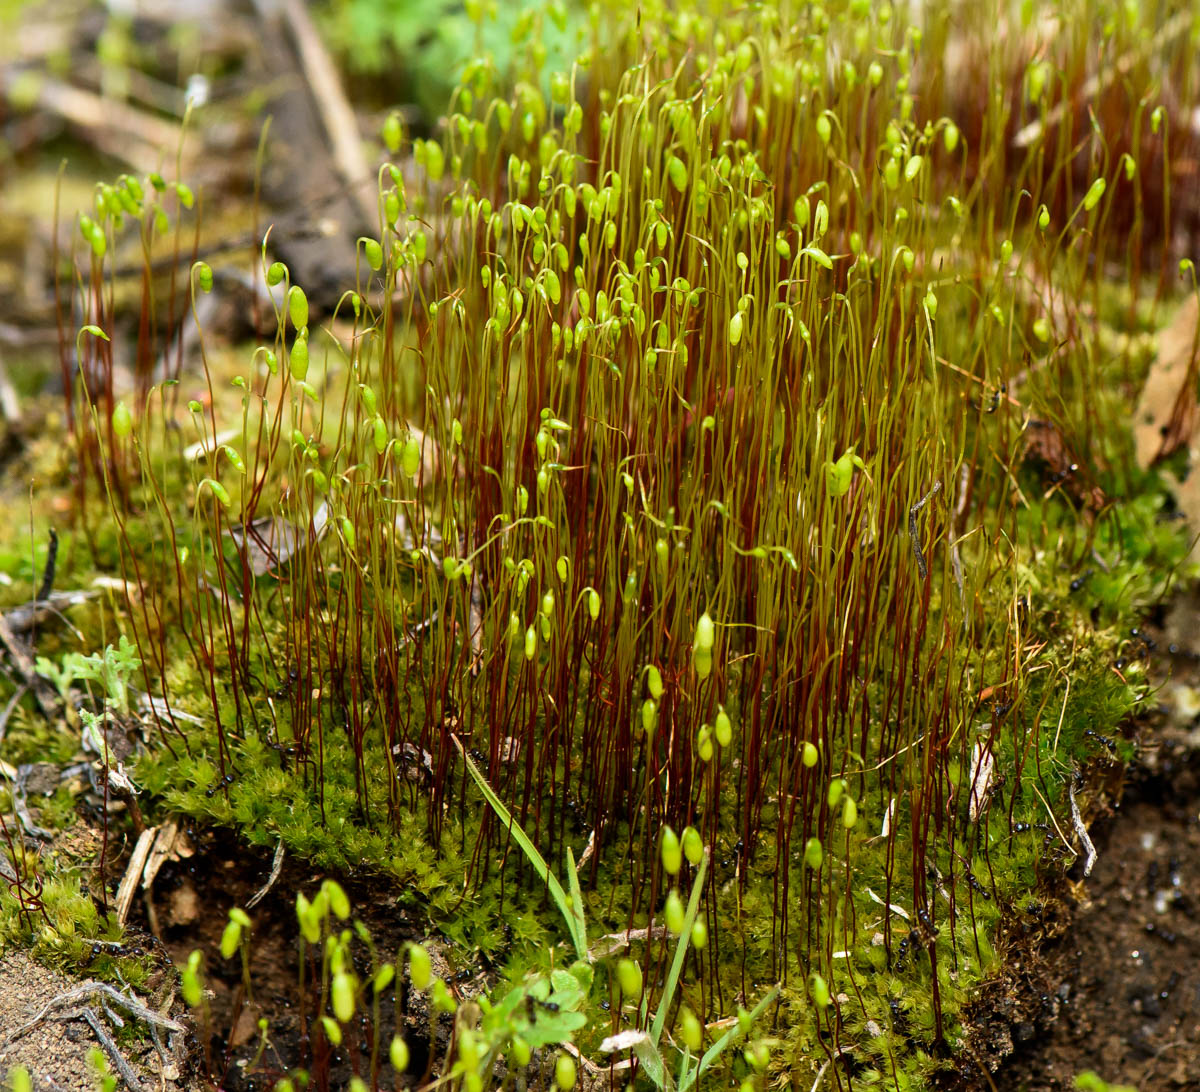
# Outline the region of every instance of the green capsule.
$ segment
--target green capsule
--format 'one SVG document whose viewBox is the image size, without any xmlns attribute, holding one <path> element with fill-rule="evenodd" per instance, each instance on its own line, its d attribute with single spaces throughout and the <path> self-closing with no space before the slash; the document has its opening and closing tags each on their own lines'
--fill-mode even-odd
<svg viewBox="0 0 1200 1092">
<path fill-rule="evenodd" d="M 599 593 L 592 587 L 588 592 L 588 609 L 589 615 L 594 622 L 599 618 L 601 603 Z"/>
<path fill-rule="evenodd" d="M 814 767 L 817 763 L 819 759 L 819 752 L 816 746 L 810 742 L 805 742 L 802 749 L 802 762 L 805 767 L 810 768 Z"/>
<path fill-rule="evenodd" d="M 722 748 L 730 746 L 732 738 L 732 723 L 723 706 L 721 706 L 715 719 L 714 726 L 714 734 L 717 742 Z"/>
<path fill-rule="evenodd" d="M 700 1020 L 690 1008 L 683 1006 L 680 1011 L 680 1018 L 679 1029 L 680 1037 L 686 1048 L 694 1053 L 698 1053 L 703 1043 L 703 1030 Z"/>
<path fill-rule="evenodd" d="M 646 668 L 647 684 L 647 688 L 652 698 L 656 701 L 661 700 L 664 690 L 663 680 L 660 672 L 656 665 L 651 664 Z"/>
<path fill-rule="evenodd" d="M 389 1059 L 394 1070 L 398 1073 L 406 1071 L 409 1063 L 410 1055 L 406 1042 L 403 1038 L 397 1035 L 392 1038 L 389 1048 Z"/>
<path fill-rule="evenodd" d="M 349 973 L 341 972 L 333 976 L 330 989 L 331 1004 L 336 1018 L 343 1023 L 347 1023 L 353 1018 L 355 1010 L 355 985 L 353 977 Z"/>
<path fill-rule="evenodd" d="M 701 951 L 705 949 L 707 945 L 709 934 L 707 924 L 703 918 L 697 918 L 693 924 L 691 935 L 691 944 L 696 950 Z"/>
<path fill-rule="evenodd" d="M 742 311 L 737 311 L 732 317 L 729 322 L 728 331 L 728 341 L 731 346 L 737 346 L 742 338 L 744 321 Z"/>
<path fill-rule="evenodd" d="M 331 879 L 323 881 L 321 889 L 328 900 L 329 907 L 339 920 L 345 921 L 349 918 L 351 911 L 349 900 L 343 888 L 335 881 Z"/>
<path fill-rule="evenodd" d="M 432 981 L 432 965 L 429 953 L 422 945 L 412 944 L 409 948 L 409 973 L 412 984 L 415 989 L 422 991 L 429 987 Z"/>
<path fill-rule="evenodd" d="M 556 1060 L 554 1077 L 556 1086 L 562 1092 L 568 1092 L 575 1087 L 577 1076 L 577 1066 L 573 1057 L 564 1051 L 559 1054 Z"/>
<path fill-rule="evenodd" d="M 268 286 L 272 287 L 276 287 L 284 280 L 288 273 L 287 267 L 281 261 L 274 261 L 267 270 L 266 279 Z"/>
<path fill-rule="evenodd" d="M 133 425 L 132 414 L 126 402 L 122 400 L 114 406 L 112 414 L 112 428 L 114 435 L 121 439 L 125 439 L 132 433 Z"/>
<path fill-rule="evenodd" d="M 856 803 L 852 796 L 846 795 L 843 806 L 842 824 L 848 830 L 856 825 L 858 815 Z"/>
<path fill-rule="evenodd" d="M 715 633 L 713 620 L 708 613 L 704 612 L 697 621 L 694 637 L 693 648 L 700 650 L 710 650 L 714 647 Z"/>
<path fill-rule="evenodd" d="M 381 267 L 383 260 L 383 252 L 381 244 L 377 240 L 370 238 L 363 239 L 363 247 L 364 255 L 370 268 L 374 271 Z"/>
<path fill-rule="evenodd" d="M 523 1068 L 529 1064 L 529 1060 L 533 1057 L 533 1048 L 523 1039 L 518 1035 L 512 1036 L 512 1059 L 519 1066 Z"/>
<path fill-rule="evenodd" d="M 823 861 L 823 848 L 819 839 L 815 837 L 810 837 L 806 843 L 804 851 L 804 862 L 811 869 L 815 871 L 820 869 Z"/>
<path fill-rule="evenodd" d="M 672 888 L 668 894 L 664 906 L 664 920 L 670 932 L 677 937 L 682 933 L 686 918 L 685 908 L 681 897 L 677 889 Z"/>
<path fill-rule="evenodd" d="M 526 631 L 524 642 L 524 654 L 527 661 L 533 660 L 537 653 L 537 648 L 538 644 L 536 631 L 533 626 L 529 626 Z"/>
<path fill-rule="evenodd" d="M 847 784 L 844 778 L 834 778 L 829 785 L 827 795 L 827 803 L 830 808 L 836 807 L 841 800 L 844 793 L 847 787 Z"/>
<path fill-rule="evenodd" d="M 952 154 L 955 150 L 959 142 L 960 132 L 957 126 L 952 122 L 948 122 L 943 129 L 943 142 L 946 152 Z"/>
<path fill-rule="evenodd" d="M 420 446 L 416 438 L 410 434 L 406 440 L 401 453 L 401 469 L 403 474 L 411 480 L 415 479 L 421 467 L 421 457 Z"/>
<path fill-rule="evenodd" d="M 829 1006 L 831 999 L 829 988 L 825 980 L 821 975 L 814 973 L 811 978 L 811 990 L 814 1001 L 818 1007 L 823 1009 Z"/>
<path fill-rule="evenodd" d="M 1106 180 L 1102 177 L 1096 179 L 1091 185 L 1088 190 L 1083 201 L 1083 207 L 1085 211 L 1092 211 L 1096 206 L 1106 190 Z"/>
<path fill-rule="evenodd" d="M 390 155 L 395 155 L 399 150 L 403 137 L 403 129 L 399 113 L 393 112 L 386 119 L 382 127 L 382 137 Z"/>
<path fill-rule="evenodd" d="M 703 858 L 704 850 L 702 837 L 696 828 L 690 825 L 684 829 L 680 841 L 684 855 L 692 866 L 698 866 Z"/>
<path fill-rule="evenodd" d="M 236 953 L 241 942 L 243 931 L 242 925 L 238 921 L 230 920 L 225 927 L 220 942 L 220 952 L 224 958 L 229 959 Z"/>
<path fill-rule="evenodd" d="M 205 262 L 197 262 L 195 267 L 198 285 L 202 292 L 207 293 L 211 291 L 213 286 L 213 272 L 210 266 Z"/>
<path fill-rule="evenodd" d="M 700 680 L 702 681 L 708 678 L 712 670 L 713 659 L 711 650 L 699 648 L 693 649 L 693 666 Z"/>
<path fill-rule="evenodd" d="M 424 154 L 426 173 L 431 181 L 436 182 L 443 177 L 445 166 L 445 157 L 443 149 L 439 143 L 432 141 L 424 142 L 425 156 Z"/>
<path fill-rule="evenodd" d="M 394 980 L 395 974 L 395 966 L 391 963 L 383 963 L 379 968 L 373 977 L 371 983 L 373 992 L 377 994 L 388 988 Z"/>
<path fill-rule="evenodd" d="M 670 182 L 677 192 L 681 193 L 687 188 L 688 174 L 686 164 L 678 156 L 672 156 L 668 162 L 668 174 Z"/>
<path fill-rule="evenodd" d="M 378 454 L 382 454 L 386 448 L 388 443 L 388 434 L 386 424 L 382 416 L 376 414 L 372 424 L 373 442 L 375 448 Z"/>
<path fill-rule="evenodd" d="M 682 863 L 682 852 L 680 840 L 672 828 L 668 825 L 664 825 L 661 832 L 660 849 L 662 864 L 667 873 L 673 876 L 679 873 Z"/>
<path fill-rule="evenodd" d="M 320 1021 L 325 1035 L 331 1045 L 337 1047 L 341 1045 L 343 1037 L 340 1025 L 332 1018 L 328 1016 L 321 1016 Z"/>
<path fill-rule="evenodd" d="M 623 958 L 618 962 L 617 973 L 618 983 L 622 994 L 626 999 L 635 1000 L 640 999 L 643 989 L 643 973 L 640 965 L 631 959 Z"/>
<path fill-rule="evenodd" d="M 297 330 L 303 330 L 308 326 L 309 312 L 309 307 L 306 295 L 301 287 L 293 284 L 289 290 L 287 299 L 289 315 L 293 326 Z"/>
<path fill-rule="evenodd" d="M 295 380 L 302 381 L 306 378 L 309 364 L 309 356 L 307 336 L 298 336 L 294 342 L 289 357 L 289 367 L 290 373 Z"/>
<path fill-rule="evenodd" d="M 225 487 L 221 483 L 209 478 L 205 478 L 200 484 L 197 491 L 204 486 L 207 485 L 210 490 L 221 505 L 225 507 L 230 507 L 232 503 L 230 495 Z"/>
<path fill-rule="evenodd" d="M 193 1009 L 197 1008 L 201 1005 L 203 998 L 203 990 L 200 969 L 202 956 L 200 950 L 193 950 L 190 954 L 186 965 L 181 976 L 181 991 L 186 1004 Z"/>
</svg>

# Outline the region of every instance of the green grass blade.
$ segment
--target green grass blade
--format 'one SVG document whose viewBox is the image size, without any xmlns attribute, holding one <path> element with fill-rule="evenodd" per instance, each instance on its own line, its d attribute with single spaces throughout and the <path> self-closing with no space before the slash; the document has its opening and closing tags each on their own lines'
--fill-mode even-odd
<svg viewBox="0 0 1200 1092">
<path fill-rule="evenodd" d="M 576 864 L 573 852 L 568 845 L 566 852 L 568 868 L 567 872 L 568 884 L 575 925 L 574 935 L 579 958 L 588 960 L 586 937 L 587 931 L 583 900 L 579 883 Z"/>
<path fill-rule="evenodd" d="M 586 938 L 580 927 L 582 916 L 581 900 L 576 899 L 576 905 L 581 906 L 578 915 L 572 909 L 571 901 L 536 847 L 491 787 L 484 776 L 466 752 L 457 736 L 450 736 L 465 762 L 468 770 L 489 804 L 505 826 L 510 835 L 526 855 L 549 891 L 565 920 L 579 958 L 587 960 Z"/>
<path fill-rule="evenodd" d="M 650 1032 L 651 1043 L 657 1047 L 670 1006 L 684 963 L 692 929 L 697 916 L 705 878 L 711 851 L 706 847 L 693 886 L 686 911 L 683 929 L 680 935 L 673 960 L 669 971 Z"/>
<path fill-rule="evenodd" d="M 683 1092 L 702 1076 L 717 1060 L 723 1052 L 743 1035 L 740 1023 L 736 1024 L 710 1046 L 701 1059 L 697 1068 L 691 1075 L 687 1086 L 681 1082 L 679 1092 Z M 750 1013 L 750 1024 L 758 1019 L 779 995 L 780 988 L 777 984 L 761 999 Z"/>
</svg>

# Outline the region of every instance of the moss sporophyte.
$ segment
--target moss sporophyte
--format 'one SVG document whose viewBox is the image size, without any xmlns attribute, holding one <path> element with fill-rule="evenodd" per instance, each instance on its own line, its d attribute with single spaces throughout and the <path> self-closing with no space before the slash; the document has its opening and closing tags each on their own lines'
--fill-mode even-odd
<svg viewBox="0 0 1200 1092">
<path fill-rule="evenodd" d="M 377 236 L 359 240 L 360 280 L 322 310 L 263 245 L 258 273 L 274 294 L 274 339 L 226 355 L 201 339 L 192 371 L 158 382 L 149 341 L 135 347 L 135 392 L 113 399 L 114 343 L 132 337 L 105 301 L 116 245 L 140 231 L 148 264 L 162 223 L 185 254 L 195 212 L 182 184 L 118 178 L 78 227 L 78 378 L 66 395 L 79 555 L 124 575 L 130 595 L 99 612 L 158 732 L 127 766 L 147 808 L 206 819 L 339 872 L 363 869 L 443 935 L 454 958 L 500 977 L 465 1003 L 415 945 L 393 960 L 374 951 L 330 887 L 296 901 L 313 1083 L 327 1087 L 339 1063 L 369 1086 L 409 1060 L 372 1006 L 428 990 L 427 1078 L 481 1088 L 532 1064 L 563 1088 L 608 1058 L 663 1089 L 732 1078 L 750 1088 L 832 1067 L 866 1086 L 923 1087 L 965 1038 L 964 1007 L 1000 962 L 1001 924 L 1012 900 L 1079 853 L 1069 807 L 1099 800 L 1088 771 L 1112 756 L 1087 730 L 1110 736 L 1146 694 L 1135 664 L 1114 672 L 1119 624 L 1159 596 L 1187 546 L 1177 527 L 1158 520 L 1160 487 L 1133 465 L 1121 421 L 1153 318 L 1147 301 L 1166 285 L 1169 117 L 1151 124 L 1158 78 L 1142 48 L 1151 16 L 1127 5 L 1105 22 L 1053 8 L 1078 34 L 1043 37 L 1042 13 L 993 7 L 962 35 L 944 3 L 928 3 L 906 23 L 888 4 L 672 5 L 621 0 L 593 8 L 573 66 L 545 69 L 540 16 L 523 23 L 511 72 L 478 58 L 466 66 L 439 140 L 410 140 L 396 117 L 384 125 Z M 1070 99 L 1100 47 L 1129 64 L 1085 106 Z M 224 945 L 235 959 L 254 931 L 231 917 Z M 377 1040 L 365 1052 L 348 1030 L 368 1011 Z M 198 264 L 186 284 L 193 301 L 213 280 Z M 183 972 L 190 1001 L 198 996 L 201 963 Z M 1016 19 L 1029 37 L 987 32 Z"/>
</svg>

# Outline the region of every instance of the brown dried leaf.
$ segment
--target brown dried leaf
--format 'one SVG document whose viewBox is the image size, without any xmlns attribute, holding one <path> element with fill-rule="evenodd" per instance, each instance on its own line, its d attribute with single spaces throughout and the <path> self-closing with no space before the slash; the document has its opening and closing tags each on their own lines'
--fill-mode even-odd
<svg viewBox="0 0 1200 1092">
<path fill-rule="evenodd" d="M 1106 496 L 1087 471 L 1077 460 L 1072 449 L 1059 428 L 1052 423 L 1032 418 L 1027 421 L 1023 435 L 1024 459 L 1042 467 L 1047 489 L 1060 488 L 1092 513 L 1099 512 L 1107 503 Z"/>
<path fill-rule="evenodd" d="M 1171 324 L 1160 333 L 1157 360 L 1150 370 L 1136 409 L 1134 430 L 1137 462 L 1144 469 L 1189 443 L 1197 423 L 1196 375 L 1200 360 L 1197 356 L 1197 321 L 1200 316 L 1197 297 L 1193 294 L 1180 309 Z"/>
</svg>

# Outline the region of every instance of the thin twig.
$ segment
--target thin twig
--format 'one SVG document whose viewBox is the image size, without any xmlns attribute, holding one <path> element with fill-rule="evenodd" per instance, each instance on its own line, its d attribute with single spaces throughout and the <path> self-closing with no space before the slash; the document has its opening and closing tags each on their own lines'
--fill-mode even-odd
<svg viewBox="0 0 1200 1092">
<path fill-rule="evenodd" d="M 183 1025 L 167 1017 L 162 1016 L 121 993 L 111 985 L 93 980 L 89 980 L 58 995 L 47 1002 L 35 1017 L 12 1033 L 0 1048 L 4 1050 L 44 1022 L 52 1010 L 65 1004 L 84 1000 L 99 992 L 111 1001 L 125 1008 L 136 1018 L 150 1024 L 159 1026 L 173 1032 L 181 1032 L 185 1030 Z"/>
<path fill-rule="evenodd" d="M 920 544 L 917 523 L 917 515 L 930 499 L 940 491 L 942 483 L 938 478 L 929 492 L 910 508 L 909 519 L 909 528 L 912 547 L 921 579 L 925 580 L 928 574 L 925 559 Z"/>
<path fill-rule="evenodd" d="M 282 839 L 277 845 L 274 855 L 271 871 L 267 882 L 246 902 L 246 909 L 252 909 L 266 896 L 278 879 L 281 872 L 285 854 L 284 846 Z"/>
<path fill-rule="evenodd" d="M 1069 796 L 1074 828 L 1086 853 L 1086 857 L 1084 865 L 1084 877 L 1089 876 L 1096 862 L 1098 855 L 1085 826 L 1077 803 L 1075 793 L 1074 776 L 1072 775 L 1069 786 Z"/>
<path fill-rule="evenodd" d="M 145 1087 L 138 1079 L 131 1066 L 121 1053 L 116 1044 L 108 1034 L 96 1013 L 89 1008 L 83 1008 L 80 1013 L 92 1028 L 94 1033 L 120 1075 L 132 1092 L 145 1092 Z"/>
</svg>

